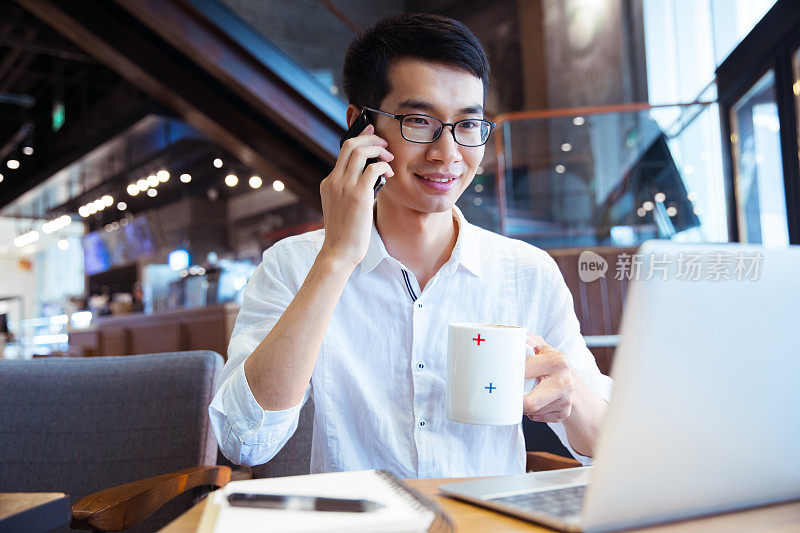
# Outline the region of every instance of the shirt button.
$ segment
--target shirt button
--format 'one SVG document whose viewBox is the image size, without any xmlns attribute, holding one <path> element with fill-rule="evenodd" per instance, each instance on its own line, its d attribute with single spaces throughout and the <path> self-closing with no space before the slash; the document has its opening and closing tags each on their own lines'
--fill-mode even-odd
<svg viewBox="0 0 800 533">
<path fill-rule="evenodd" d="M 426 423 L 424 420 L 420 420 L 419 422 L 419 426 L 421 427 L 425 427 Z"/>
<path fill-rule="evenodd" d="M 417 368 L 421 370 L 424 369 L 424 362 L 420 361 L 417 364 Z"/>
</svg>

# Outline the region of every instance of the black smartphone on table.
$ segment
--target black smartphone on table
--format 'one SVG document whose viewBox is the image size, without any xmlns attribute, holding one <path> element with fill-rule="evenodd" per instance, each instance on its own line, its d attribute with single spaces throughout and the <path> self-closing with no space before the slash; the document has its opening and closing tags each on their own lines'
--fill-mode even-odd
<svg viewBox="0 0 800 533">
<path fill-rule="evenodd" d="M 340 141 L 340 148 L 347 139 L 358 136 L 368 125 L 372 123 L 366 111 L 362 111 L 347 131 L 344 136 Z M 378 192 L 386 183 L 386 177 L 382 174 L 377 180 L 373 187 L 374 192 L 374 196 L 377 196 Z M 367 161 L 365 166 L 375 162 L 380 161 L 380 158 L 370 158 Z"/>
</svg>

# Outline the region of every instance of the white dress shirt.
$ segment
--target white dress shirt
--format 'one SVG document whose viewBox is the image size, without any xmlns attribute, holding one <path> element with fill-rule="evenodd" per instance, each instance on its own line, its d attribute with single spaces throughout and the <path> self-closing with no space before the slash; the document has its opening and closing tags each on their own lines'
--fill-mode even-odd
<svg viewBox="0 0 800 533">
<path fill-rule="evenodd" d="M 269 461 L 295 432 L 303 403 L 313 394 L 315 407 L 310 471 L 315 472 L 385 468 L 404 478 L 488 476 L 525 472 L 525 447 L 521 425 L 489 426 L 462 424 L 445 418 L 448 325 L 452 322 L 493 323 L 523 326 L 566 355 L 571 365 L 602 398 L 610 400 L 612 380 L 601 374 L 581 335 L 569 291 L 554 260 L 547 253 L 527 243 L 495 234 L 468 223 L 458 208 L 453 208 L 459 231 L 453 254 L 421 291 L 413 272 L 388 254 L 374 224 L 367 254 L 351 274 L 328 326 L 304 399 L 294 407 L 280 411 L 264 411 L 254 398 L 243 372 L 243 362 L 269 333 L 302 285 L 324 241 L 324 229 L 283 239 L 264 252 L 263 259 L 247 285 L 215 397 L 209 408 L 211 423 L 223 453 L 236 464 L 255 465 Z M 571 449 L 562 423 L 549 424 L 569 451 L 584 464 L 592 462 Z"/>
</svg>

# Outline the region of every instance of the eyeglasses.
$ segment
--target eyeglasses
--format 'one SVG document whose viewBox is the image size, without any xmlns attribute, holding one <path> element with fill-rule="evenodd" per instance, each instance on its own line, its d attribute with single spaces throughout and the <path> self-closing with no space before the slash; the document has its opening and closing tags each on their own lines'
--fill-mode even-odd
<svg viewBox="0 0 800 533">
<path fill-rule="evenodd" d="M 450 126 L 453 137 L 457 144 L 467 147 L 477 147 L 486 143 L 495 123 L 484 119 L 466 119 L 451 123 L 445 123 L 435 117 L 424 114 L 393 114 L 365 106 L 362 108 L 400 121 L 401 125 L 401 135 L 407 141 L 417 143 L 433 143 L 439 138 L 445 126 Z"/>
</svg>

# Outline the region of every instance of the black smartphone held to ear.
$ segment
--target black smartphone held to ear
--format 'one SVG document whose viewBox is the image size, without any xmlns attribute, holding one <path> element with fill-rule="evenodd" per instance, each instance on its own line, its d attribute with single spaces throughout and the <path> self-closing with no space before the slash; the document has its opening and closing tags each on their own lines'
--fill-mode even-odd
<svg viewBox="0 0 800 533">
<path fill-rule="evenodd" d="M 347 131 L 344 136 L 340 141 L 340 148 L 347 139 L 358 136 L 371 122 L 366 111 L 362 111 Z M 374 193 L 374 197 L 376 197 L 378 192 L 386 183 L 386 179 L 384 175 L 381 175 L 373 186 Z M 366 165 L 379 161 L 379 158 L 371 158 L 367 160 Z"/>
</svg>

